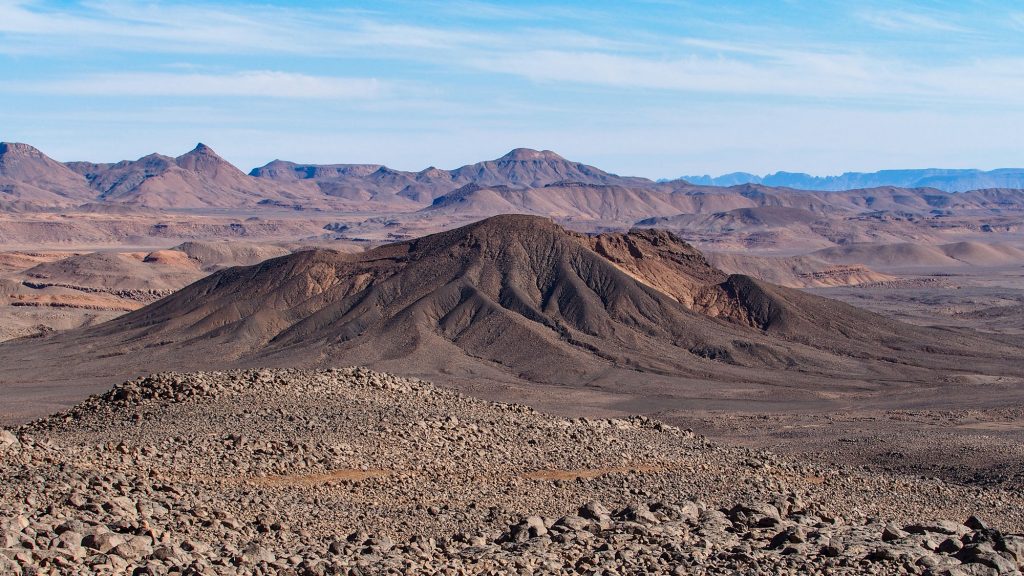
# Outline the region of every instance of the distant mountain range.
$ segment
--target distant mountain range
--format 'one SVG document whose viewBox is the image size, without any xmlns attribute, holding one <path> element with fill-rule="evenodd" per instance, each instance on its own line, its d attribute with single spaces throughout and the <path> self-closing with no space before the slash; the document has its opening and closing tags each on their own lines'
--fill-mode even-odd
<svg viewBox="0 0 1024 576">
<path fill-rule="evenodd" d="M 744 172 L 736 172 L 715 177 L 707 176 L 684 176 L 679 179 L 693 184 L 719 186 L 731 186 L 743 184 L 760 184 L 768 186 L 820 191 L 838 191 L 889 186 L 908 188 L 932 188 L 948 192 L 961 192 L 980 189 L 1003 188 L 1024 189 L 1024 168 L 1004 168 L 988 171 L 972 169 L 931 169 L 886 170 L 868 173 L 849 172 L 836 176 L 813 176 L 805 173 L 779 172 L 762 176 Z"/>
<path fill-rule="evenodd" d="M 276 160 L 245 174 L 203 143 L 177 158 L 156 153 L 115 163 L 57 162 L 28 144 L 0 143 L 0 207 L 9 210 L 43 208 L 58 209 L 92 204 L 150 208 L 202 208 L 281 207 L 306 210 L 385 210 L 410 211 L 428 208 L 432 213 L 473 211 L 485 215 L 511 211 L 605 219 L 662 216 L 765 205 L 804 207 L 809 201 L 831 206 L 837 198 L 813 200 L 794 190 L 828 191 L 857 190 L 855 203 L 864 209 L 883 210 L 881 197 L 910 195 L 923 198 L 929 210 L 950 208 L 968 201 L 964 198 L 930 198 L 941 191 L 1024 190 L 1024 169 L 1005 169 L 988 172 L 973 170 L 892 170 L 869 174 L 853 173 L 825 178 L 781 172 L 763 177 L 739 173 L 713 178 L 706 176 L 663 182 L 612 174 L 595 167 L 565 159 L 554 152 L 518 148 L 501 157 L 448 170 L 430 167 L 417 172 L 396 170 L 379 164 L 345 164 L 315 165 Z M 705 206 L 708 195 L 721 196 L 726 191 L 732 200 Z M 753 200 L 766 194 L 786 199 Z"/>
<path fill-rule="evenodd" d="M 406 210 L 429 205 L 434 199 L 467 185 L 537 188 L 561 182 L 639 187 L 659 186 L 655 182 L 641 178 L 621 177 L 581 163 L 568 161 L 554 152 L 518 148 L 497 159 L 475 163 L 451 170 L 430 167 L 415 173 L 371 164 L 311 165 L 275 160 L 246 174 L 201 143 L 189 152 L 175 158 L 157 153 L 115 163 L 57 162 L 28 144 L 0 142 L 0 205 L 7 207 L 67 207 L 93 202 L 151 208 L 219 208 L 264 206 L 309 209 L 349 209 L 383 205 Z"/>
<path fill-rule="evenodd" d="M 671 228 L 722 251 L 752 248 L 822 248 L 855 242 L 954 242 L 956 234 L 1019 233 L 1024 227 L 1024 170 L 1019 181 L 1009 181 L 1010 170 L 979 174 L 1004 174 L 1000 188 L 978 176 L 969 192 L 942 192 L 941 175 L 965 174 L 970 171 L 892 171 L 829 180 L 800 175 L 806 182 L 778 182 L 779 173 L 757 183 L 717 182 L 728 187 L 677 180 L 666 182 L 618 175 L 544 151 L 516 148 L 503 156 L 449 170 L 430 167 L 417 172 L 397 170 L 376 164 L 304 164 L 278 160 L 244 173 L 203 144 L 177 157 L 155 154 L 115 163 L 59 162 L 26 144 L 0 144 L 0 213 L 77 212 L 120 214 L 156 213 L 169 209 L 188 209 L 190 213 L 223 214 L 238 210 L 281 216 L 283 211 L 302 211 L 321 220 L 313 229 L 337 239 L 371 242 L 405 239 L 496 215 L 513 213 L 546 216 L 585 231 L 626 230 L 636 225 Z M 31 233 L 46 238 L 64 237 L 66 229 L 40 230 L 41 223 L 0 226 L 0 237 L 23 240 Z M 795 188 L 818 181 L 821 187 L 854 189 L 822 192 Z M 893 174 L 904 174 L 901 186 L 877 185 Z M 140 237 L 165 234 L 160 227 L 131 232 Z M 126 234 L 121 217 L 111 220 L 114 234 Z M 236 223 L 240 232 L 256 226 L 256 220 Z"/>
</svg>

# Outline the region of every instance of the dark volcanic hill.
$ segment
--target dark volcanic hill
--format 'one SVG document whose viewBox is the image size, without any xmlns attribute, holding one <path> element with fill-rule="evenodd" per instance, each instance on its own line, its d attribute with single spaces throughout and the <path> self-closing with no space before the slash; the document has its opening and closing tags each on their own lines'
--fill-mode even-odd
<svg viewBox="0 0 1024 576">
<path fill-rule="evenodd" d="M 0 383 L 14 404 L 39 400 L 37 382 L 49 382 L 47 392 L 57 400 L 74 398 L 132 374 L 158 370 L 262 365 L 307 366 L 364 364 L 447 381 L 496 396 L 510 384 L 530 394 L 533 384 L 596 388 L 649 401 L 652 395 L 700 390 L 699 397 L 774 401 L 793 396 L 819 401 L 856 390 L 896 391 L 977 376 L 1019 378 L 1024 354 L 1019 346 L 965 332 L 912 327 L 820 297 L 717 271 L 696 250 L 670 234 L 654 230 L 592 237 L 567 232 L 543 217 L 500 216 L 447 232 L 350 255 L 327 250 L 308 251 L 218 272 L 154 304 L 102 325 L 43 338 L 0 344 Z"/>
</svg>

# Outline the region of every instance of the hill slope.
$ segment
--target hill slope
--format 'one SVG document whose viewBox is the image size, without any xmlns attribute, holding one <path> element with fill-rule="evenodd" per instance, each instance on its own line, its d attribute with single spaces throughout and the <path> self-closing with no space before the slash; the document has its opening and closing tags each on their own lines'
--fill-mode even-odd
<svg viewBox="0 0 1024 576">
<path fill-rule="evenodd" d="M 86 375 L 109 384 L 111 376 L 173 367 L 220 368 L 227 366 L 316 366 L 358 363 L 490 389 L 487 382 L 521 386 L 528 382 L 565 386 L 604 386 L 618 393 L 638 393 L 647 386 L 699 382 L 725 394 L 730 385 L 764 386 L 783 381 L 808 399 L 824 388 L 893 386 L 893 382 L 943 382 L 960 373 L 1020 376 L 1021 347 L 974 335 L 909 326 L 839 303 L 740 276 L 727 276 L 709 265 L 703 256 L 671 234 L 648 231 L 594 238 L 567 232 L 544 218 L 503 215 L 450 231 L 357 254 L 321 250 L 302 252 L 213 274 L 160 301 L 101 326 L 35 340 L 0 344 L 0 380 L 7 389 L 30 389 L 44 369 L 49 383 L 67 378 L 79 386 Z M 83 390 L 63 388 L 69 398 Z"/>
<path fill-rule="evenodd" d="M 813 253 L 817 257 L 830 262 L 846 264 L 861 264 L 885 266 L 914 266 L 951 267 L 968 265 L 977 266 L 997 266 L 1024 263 L 1024 248 L 1000 243 L 990 244 L 966 241 L 939 245 L 927 245 L 912 243 L 880 244 L 855 244 L 824 249 Z"/>
<path fill-rule="evenodd" d="M 101 167 L 88 175 L 91 184 L 98 192 L 101 200 L 154 208 L 186 208 L 251 206 L 267 200 L 285 201 L 295 198 L 281 187 L 248 176 L 216 154 L 211 148 L 200 143 L 191 151 L 176 158 L 152 154 L 135 161 L 123 161 L 108 167 Z"/>
<path fill-rule="evenodd" d="M 894 278 L 877 272 L 861 265 L 835 265 L 811 256 L 799 256 L 779 257 L 750 255 L 739 253 L 711 253 L 708 258 L 715 266 L 729 273 L 746 275 L 778 285 L 797 288 L 843 286 L 890 281 Z"/>
<path fill-rule="evenodd" d="M 84 178 L 66 166 L 52 159 L 28 144 L 0 142 L 0 204 L 22 203 L 27 206 L 39 207 L 75 205 L 89 201 L 93 196 Z"/>
</svg>

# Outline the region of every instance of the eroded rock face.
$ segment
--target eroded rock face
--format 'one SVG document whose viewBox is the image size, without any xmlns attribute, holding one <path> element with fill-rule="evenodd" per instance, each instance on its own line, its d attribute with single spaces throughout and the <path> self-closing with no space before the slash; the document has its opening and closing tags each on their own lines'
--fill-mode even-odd
<svg viewBox="0 0 1024 576">
<path fill-rule="evenodd" d="M 987 574 L 1016 571 L 1024 560 L 1024 536 L 1009 534 L 1023 526 L 1021 496 L 992 489 L 967 489 L 931 480 L 882 476 L 785 460 L 767 452 L 714 446 L 698 435 L 643 417 L 616 420 L 555 418 L 522 406 L 478 401 L 421 381 L 355 368 L 323 371 L 265 370 L 158 375 L 127 382 L 68 411 L 0 434 L 0 573 L 175 574 L 578 573 L 630 574 L 765 573 Z M 981 520 L 972 515 L 981 502 L 998 502 Z M 968 518 L 963 524 L 941 518 Z"/>
</svg>

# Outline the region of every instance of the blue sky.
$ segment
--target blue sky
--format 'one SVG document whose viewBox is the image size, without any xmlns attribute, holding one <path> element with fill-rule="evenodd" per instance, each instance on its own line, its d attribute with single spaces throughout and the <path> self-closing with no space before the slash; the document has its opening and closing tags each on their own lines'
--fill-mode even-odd
<svg viewBox="0 0 1024 576">
<path fill-rule="evenodd" d="M 498 156 L 517 146 L 545 149 L 619 173 L 656 178 L 743 170 L 761 173 L 785 169 L 820 174 L 908 167 L 994 167 L 1024 166 L 1024 4 L 1015 1 L 845 2 L 822 0 L 703 2 L 656 0 L 641 2 L 533 2 L 424 1 L 247 3 L 0 0 L 0 140 L 29 142 L 60 160 L 116 161 L 156 151 L 177 156 L 202 140 L 245 170 L 275 158 L 307 162 L 379 162 L 399 169 L 448 168 Z"/>
</svg>

